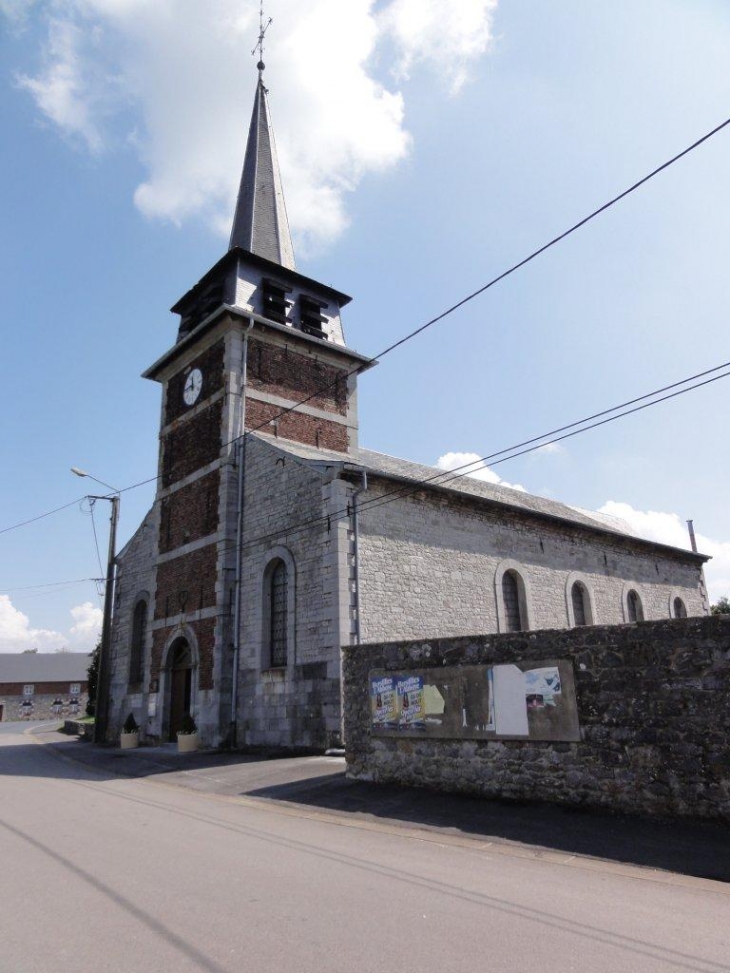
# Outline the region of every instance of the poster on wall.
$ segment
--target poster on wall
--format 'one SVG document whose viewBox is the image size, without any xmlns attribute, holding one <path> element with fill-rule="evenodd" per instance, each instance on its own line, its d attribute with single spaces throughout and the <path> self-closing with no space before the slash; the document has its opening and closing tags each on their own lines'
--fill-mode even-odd
<svg viewBox="0 0 730 973">
<path fill-rule="evenodd" d="M 396 679 L 396 690 L 398 710 L 398 727 L 403 728 L 421 728 L 425 725 L 424 686 L 423 678 L 419 676 L 401 676 Z"/>
<path fill-rule="evenodd" d="M 398 715 L 395 684 L 395 678 L 388 676 L 370 678 L 371 723 L 374 727 L 383 728 L 395 728 L 398 724 Z"/>
<path fill-rule="evenodd" d="M 573 741 L 581 739 L 572 664 L 569 660 L 535 664 L 530 663 L 452 667 L 395 673 L 370 672 L 371 726 L 373 734 L 475 739 L 521 739 Z"/>
</svg>

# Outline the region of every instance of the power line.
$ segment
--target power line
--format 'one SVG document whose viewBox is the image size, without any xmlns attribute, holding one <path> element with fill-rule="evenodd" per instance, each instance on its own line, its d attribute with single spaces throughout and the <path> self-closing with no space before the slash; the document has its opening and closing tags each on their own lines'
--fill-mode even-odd
<svg viewBox="0 0 730 973">
<path fill-rule="evenodd" d="M 365 362 L 345 372 L 292 405 L 283 409 L 262 423 L 243 433 L 243 437 L 261 429 L 327 391 L 376 362 L 446 318 L 565 239 L 628 196 L 659 174 L 699 147 L 730 124 L 730 117 L 640 179 L 561 233 L 501 273 L 442 312 L 399 339 Z M 76 501 L 10 527 L 0 530 L 0 534 L 28 525 L 74 505 Z M 157 481 L 161 478 L 162 472 L 131 485 L 117 492 L 123 493 Z M 222 444 L 222 448 L 231 445 L 242 437 L 238 436 Z"/>
<path fill-rule="evenodd" d="M 100 578 L 86 578 L 78 579 L 25 586 L 6 588 L 0 589 L 0 595 L 24 591 L 75 585 L 91 582 L 98 582 Z"/>
<path fill-rule="evenodd" d="M 260 430 L 322 394 L 336 388 L 341 383 L 365 369 L 452 314 L 556 245 L 634 192 L 653 178 L 707 141 L 730 124 L 730 117 L 685 148 L 563 232 L 556 236 L 521 260 L 445 310 L 362 363 L 343 373 L 290 406 L 282 409 L 267 420 L 222 444 L 223 448 L 252 433 Z M 129 491 L 159 480 L 163 473 L 154 476 L 124 488 L 120 493 Z"/>
<path fill-rule="evenodd" d="M 439 471 L 428 477 L 420 479 L 361 504 L 359 509 L 361 513 L 417 492 L 425 486 L 440 480 L 439 486 L 467 475 L 481 464 L 488 463 L 496 465 L 562 441 L 689 392 L 730 376 L 730 370 L 698 382 L 695 380 L 730 367 L 730 361 L 622 403 L 554 430 L 489 454 L 450 470 Z M 295 524 L 246 541 L 241 547 L 246 548 L 271 539 L 291 536 L 311 527 L 329 524 L 349 516 L 352 510 L 348 507 Z M 222 553 L 235 549 L 236 545 L 230 545 L 222 549 Z M 695 384 L 680 389 L 694 380 Z"/>
<path fill-rule="evenodd" d="M 556 236 L 524 258 L 442 312 L 396 341 L 371 358 L 366 363 L 357 366 L 293 405 L 284 409 L 258 426 L 252 428 L 249 432 L 257 431 L 272 422 L 311 400 L 323 392 L 335 387 L 338 383 L 370 366 L 450 315 L 523 267 L 565 239 L 628 196 L 666 169 L 694 150 L 730 124 L 730 117 L 640 179 L 636 182 L 563 232 Z"/>
<path fill-rule="evenodd" d="M 82 503 L 85 498 L 85 496 L 24 521 L 5 528 L 0 530 L 0 535 L 31 524 L 51 516 L 57 513 Z"/>
</svg>

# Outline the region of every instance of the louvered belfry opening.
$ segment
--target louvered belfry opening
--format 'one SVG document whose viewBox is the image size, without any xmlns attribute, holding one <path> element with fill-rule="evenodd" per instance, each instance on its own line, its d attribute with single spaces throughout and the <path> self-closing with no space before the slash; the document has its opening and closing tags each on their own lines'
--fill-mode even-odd
<svg viewBox="0 0 730 973">
<path fill-rule="evenodd" d="M 324 302 L 316 299 L 310 296 L 302 294 L 299 299 L 300 321 L 301 330 L 312 336 L 327 340 L 327 335 L 323 328 L 327 319 L 321 313 L 328 305 Z"/>
<path fill-rule="evenodd" d="M 285 563 L 280 560 L 275 565 L 271 574 L 270 589 L 270 663 L 272 668 L 286 667 L 287 663 L 288 649 L 287 639 L 288 621 L 288 584 L 287 569 Z"/>
<path fill-rule="evenodd" d="M 262 304 L 262 314 L 268 319 L 277 323 L 285 324 L 287 320 L 287 311 L 291 305 L 286 296 L 293 289 L 271 278 L 263 277 L 262 284 L 263 299 Z"/>
</svg>

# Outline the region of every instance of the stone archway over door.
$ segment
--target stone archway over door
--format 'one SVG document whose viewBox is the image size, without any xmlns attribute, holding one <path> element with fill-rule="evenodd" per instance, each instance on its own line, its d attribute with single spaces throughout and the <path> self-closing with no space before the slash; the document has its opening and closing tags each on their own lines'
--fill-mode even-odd
<svg viewBox="0 0 730 973">
<path fill-rule="evenodd" d="M 182 727 L 184 716 L 190 713 L 192 685 L 192 655 L 189 643 L 185 638 L 179 638 L 170 649 L 170 661 L 169 738 L 174 742 L 177 733 Z"/>
</svg>

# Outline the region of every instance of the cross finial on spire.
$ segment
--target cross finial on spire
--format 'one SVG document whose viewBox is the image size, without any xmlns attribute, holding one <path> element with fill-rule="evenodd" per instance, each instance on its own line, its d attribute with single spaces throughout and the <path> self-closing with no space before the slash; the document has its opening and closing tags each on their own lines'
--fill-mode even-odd
<svg viewBox="0 0 730 973">
<path fill-rule="evenodd" d="M 259 24 L 260 28 L 257 43 L 250 53 L 254 55 L 258 52 L 259 59 L 257 64 L 257 68 L 259 72 L 259 78 L 261 81 L 265 67 L 263 60 L 264 44 L 264 38 L 269 26 L 273 23 L 272 18 L 269 17 L 265 25 L 264 20 L 263 0 L 260 0 L 260 11 Z"/>
</svg>

